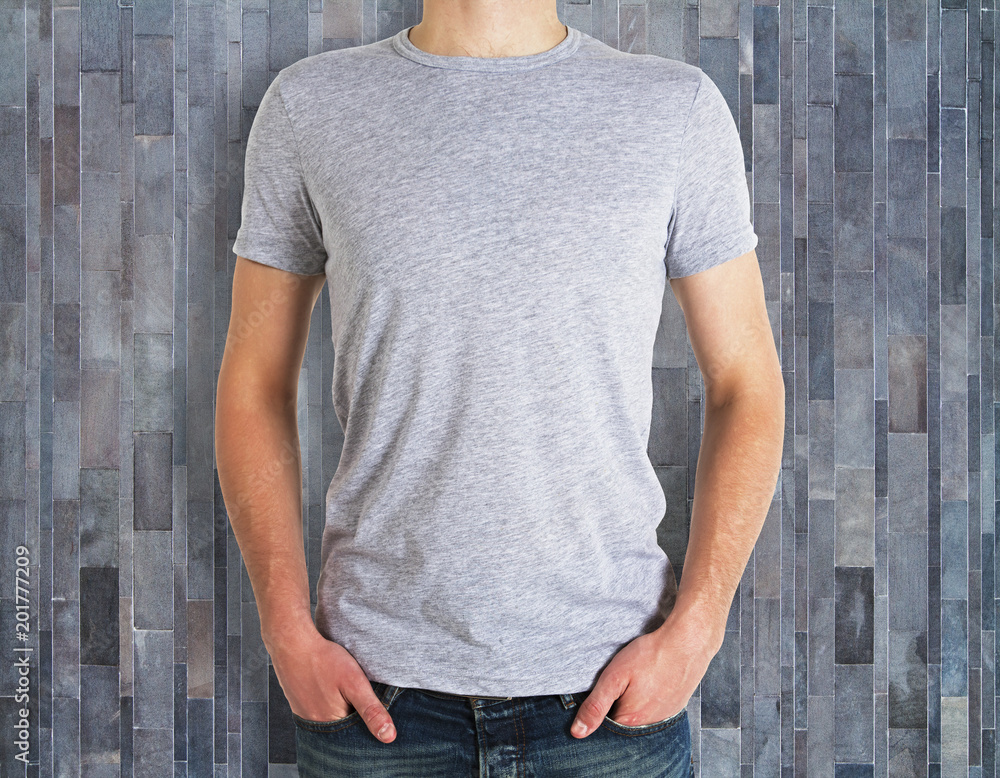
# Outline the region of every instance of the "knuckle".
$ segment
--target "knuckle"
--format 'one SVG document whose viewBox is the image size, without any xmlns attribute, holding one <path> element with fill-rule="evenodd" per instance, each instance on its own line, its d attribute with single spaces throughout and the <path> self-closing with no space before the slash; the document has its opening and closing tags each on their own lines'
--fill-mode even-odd
<svg viewBox="0 0 1000 778">
<path fill-rule="evenodd" d="M 388 717 L 386 709 L 378 700 L 370 702 L 364 706 L 362 713 L 362 718 L 372 726 L 381 726 L 383 720 L 388 721 Z"/>
<path fill-rule="evenodd" d="M 603 718 L 603 708 L 601 704 L 597 699 L 589 698 L 582 704 L 581 708 L 582 712 L 586 718 L 593 719 Z"/>
</svg>

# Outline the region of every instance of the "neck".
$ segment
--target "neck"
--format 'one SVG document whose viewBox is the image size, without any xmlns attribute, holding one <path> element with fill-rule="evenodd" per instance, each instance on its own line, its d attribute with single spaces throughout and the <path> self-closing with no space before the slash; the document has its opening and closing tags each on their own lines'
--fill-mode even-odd
<svg viewBox="0 0 1000 778">
<path fill-rule="evenodd" d="M 556 10 L 556 0 L 424 0 L 422 21 L 410 30 L 409 39 L 418 48 L 429 53 L 446 56 L 497 57 L 526 56 L 544 52 L 558 45 L 568 34 L 567 28 L 559 21 Z"/>
</svg>

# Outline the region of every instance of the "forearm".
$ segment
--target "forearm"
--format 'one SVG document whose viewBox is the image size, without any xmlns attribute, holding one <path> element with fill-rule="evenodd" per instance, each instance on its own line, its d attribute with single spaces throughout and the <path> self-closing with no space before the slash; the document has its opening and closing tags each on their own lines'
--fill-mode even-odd
<svg viewBox="0 0 1000 778">
<path fill-rule="evenodd" d="M 780 470 L 784 428 L 784 393 L 781 383 L 771 392 L 744 393 L 727 405 L 706 405 L 704 430 L 698 459 L 689 539 L 671 622 L 682 622 L 704 636 L 716 650 L 721 646 L 732 601 L 766 517 Z"/>
<path fill-rule="evenodd" d="M 262 637 L 268 649 L 283 635 L 315 631 L 310 608 L 310 594 L 303 542 L 301 499 L 302 470 L 294 403 L 282 407 L 280 403 L 260 398 L 259 402 L 225 389 L 220 382 L 216 429 L 216 456 L 220 483 L 227 511 L 248 572 L 260 616 Z"/>
</svg>

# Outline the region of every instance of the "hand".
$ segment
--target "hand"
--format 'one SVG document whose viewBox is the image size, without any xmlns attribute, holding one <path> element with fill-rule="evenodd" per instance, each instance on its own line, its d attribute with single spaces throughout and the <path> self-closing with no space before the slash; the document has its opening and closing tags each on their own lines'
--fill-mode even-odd
<svg viewBox="0 0 1000 778">
<path fill-rule="evenodd" d="M 598 727 L 606 716 L 625 726 L 638 726 L 664 720 L 681 712 L 700 682 L 717 650 L 708 640 L 705 634 L 687 622 L 669 617 L 656 631 L 641 635 L 623 647 L 603 670 L 590 694 L 581 705 L 571 732 L 574 737 L 583 738 Z"/>
<path fill-rule="evenodd" d="M 268 647 L 277 677 L 293 712 L 300 717 L 317 721 L 329 721 L 346 717 L 354 710 L 358 711 L 370 732 L 383 742 L 392 742 L 396 734 L 390 715 L 375 693 L 370 681 L 353 656 L 344 648 L 313 629 L 282 640 Z"/>
</svg>

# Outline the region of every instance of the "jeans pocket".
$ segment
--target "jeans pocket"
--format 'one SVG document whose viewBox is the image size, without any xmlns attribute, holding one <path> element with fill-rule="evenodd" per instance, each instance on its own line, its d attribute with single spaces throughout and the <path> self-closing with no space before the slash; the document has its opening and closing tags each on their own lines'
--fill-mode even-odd
<svg viewBox="0 0 1000 778">
<path fill-rule="evenodd" d="M 358 710 L 354 710 L 345 717 L 326 721 L 311 720 L 304 718 L 292 712 L 293 720 L 297 726 L 314 732 L 336 732 L 363 721 Z M 398 695 L 400 688 L 380 682 L 372 682 L 372 688 L 376 695 L 387 708 Z"/>
<path fill-rule="evenodd" d="M 601 726 L 619 734 L 630 736 L 638 736 L 662 731 L 688 719 L 686 707 L 679 712 L 661 721 L 638 725 L 628 725 L 622 724 L 606 716 Z"/>
<path fill-rule="evenodd" d="M 687 708 L 685 707 L 678 713 L 661 721 L 635 726 L 622 724 L 606 715 L 600 726 L 618 734 L 633 736 L 638 736 L 661 731 L 671 727 L 683 720 L 687 721 Z M 591 689 L 571 695 L 575 703 L 579 706 L 589 696 Z"/>
<path fill-rule="evenodd" d="M 335 731 L 351 725 L 361 718 L 357 711 L 352 711 L 348 716 L 338 719 L 323 721 L 307 719 L 299 716 L 292 711 L 293 719 L 296 725 L 311 731 Z"/>
</svg>

